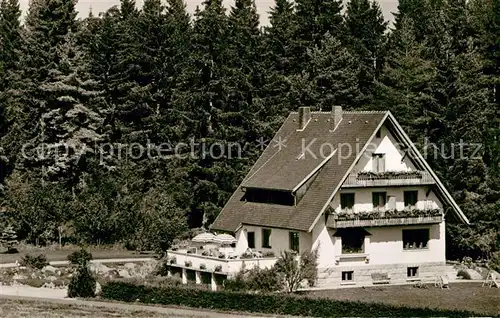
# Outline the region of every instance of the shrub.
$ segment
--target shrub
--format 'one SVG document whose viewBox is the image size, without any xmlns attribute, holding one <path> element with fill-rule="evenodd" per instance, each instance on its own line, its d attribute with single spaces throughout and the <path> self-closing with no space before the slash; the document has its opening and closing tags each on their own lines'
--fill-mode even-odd
<svg viewBox="0 0 500 318">
<path fill-rule="evenodd" d="M 71 264 L 75 265 L 79 265 L 86 266 L 91 259 L 92 261 L 92 254 L 88 252 L 84 249 L 83 248 L 78 251 L 76 251 L 70 254 L 67 258 L 70 262 Z"/>
<path fill-rule="evenodd" d="M 95 297 L 96 280 L 94 276 L 92 275 L 88 266 L 82 266 L 80 265 L 71 280 L 68 287 L 68 297 L 72 298 L 77 297 Z"/>
<path fill-rule="evenodd" d="M 36 256 L 33 256 L 28 254 L 23 257 L 22 258 L 20 265 L 36 269 L 41 269 L 49 264 L 45 255 L 44 254 L 40 254 Z"/>
<path fill-rule="evenodd" d="M 282 277 L 285 288 L 290 293 L 294 292 L 301 284 L 305 279 L 311 287 L 315 284 L 317 277 L 317 251 L 310 252 L 306 252 L 301 255 L 300 260 L 297 260 L 297 256 L 295 252 L 285 251 L 275 264 L 274 268 L 277 273 Z"/>
<path fill-rule="evenodd" d="M 275 257 L 275 253 L 272 251 L 268 251 L 263 253 L 263 257 L 268 257 L 270 258 Z"/>
<path fill-rule="evenodd" d="M 252 290 L 266 292 L 278 291 L 282 289 L 283 284 L 280 276 L 274 268 L 268 269 L 259 269 L 258 267 L 254 267 L 254 268 L 248 271 L 246 281 L 247 279 L 247 286 L 248 290 Z"/>
<path fill-rule="evenodd" d="M 343 317 L 347 316 L 364 317 L 368 316 L 375 317 L 381 316 L 388 317 L 412 317 L 447 316 L 451 317 L 464 316 L 480 316 L 476 313 L 471 312 L 424 308 L 418 308 L 400 307 L 378 303 L 370 303 L 354 302 L 325 299 L 314 299 L 306 297 L 299 297 L 290 295 L 272 294 L 253 294 L 225 291 L 214 292 L 200 289 L 174 287 L 162 288 L 157 288 L 118 282 L 110 282 L 102 286 L 101 296 L 106 299 L 120 301 L 133 302 L 137 300 L 142 303 L 168 305 L 183 306 L 198 308 L 207 308 L 232 312 L 237 311 L 259 313 L 274 315 L 285 315 L 323 317 Z"/>
<path fill-rule="evenodd" d="M 185 260 L 185 266 L 187 267 L 191 267 L 192 266 L 192 262 L 187 260 L 186 262 Z"/>
<path fill-rule="evenodd" d="M 470 274 L 465 270 L 461 269 L 457 272 L 457 277 L 462 277 L 463 279 L 470 280 L 471 278 Z"/>
<path fill-rule="evenodd" d="M 253 257 L 252 253 L 250 252 L 246 252 L 244 253 L 239 257 L 242 259 L 252 259 Z"/>
</svg>

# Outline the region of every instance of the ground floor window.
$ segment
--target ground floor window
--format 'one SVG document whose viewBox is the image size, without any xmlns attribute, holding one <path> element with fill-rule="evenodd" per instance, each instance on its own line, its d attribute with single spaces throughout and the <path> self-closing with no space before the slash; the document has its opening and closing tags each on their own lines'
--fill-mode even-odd
<svg viewBox="0 0 500 318">
<path fill-rule="evenodd" d="M 271 229 L 262 229 L 262 247 L 265 248 L 271 248 L 270 239 L 271 233 Z"/>
<path fill-rule="evenodd" d="M 370 234 L 362 228 L 346 228 L 337 230 L 335 236 L 341 236 L 341 242 L 342 254 L 347 254 L 364 253 L 364 246 L 365 236 Z"/>
<path fill-rule="evenodd" d="M 342 281 L 353 281 L 353 273 L 355 272 L 351 271 L 342 271 Z"/>
<path fill-rule="evenodd" d="M 297 232 L 290 232 L 289 235 L 289 246 L 290 250 L 297 252 L 299 252 L 299 233 Z"/>
<path fill-rule="evenodd" d="M 418 273 L 419 267 L 407 267 L 407 277 L 410 278 L 414 277 L 418 277 Z"/>
<path fill-rule="evenodd" d="M 403 241 L 403 247 L 405 250 L 418 249 L 424 249 L 428 248 L 428 244 L 430 235 L 429 234 L 429 229 L 409 229 L 402 231 Z"/>
<path fill-rule="evenodd" d="M 251 249 L 255 248 L 255 232 L 248 232 L 247 234 L 248 248 L 253 248 Z"/>
</svg>

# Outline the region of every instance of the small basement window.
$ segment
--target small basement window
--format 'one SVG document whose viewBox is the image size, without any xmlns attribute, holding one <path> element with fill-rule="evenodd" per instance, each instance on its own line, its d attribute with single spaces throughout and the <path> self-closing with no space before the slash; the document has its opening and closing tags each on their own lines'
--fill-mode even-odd
<svg viewBox="0 0 500 318">
<path fill-rule="evenodd" d="M 428 244 L 430 236 L 429 229 L 413 229 L 409 230 L 402 230 L 403 238 L 403 247 L 405 250 L 420 249 L 424 249 L 428 248 Z"/>
<path fill-rule="evenodd" d="M 419 267 L 407 267 L 407 277 L 410 278 L 418 277 L 418 273 Z"/>
<path fill-rule="evenodd" d="M 342 271 L 342 281 L 346 282 L 347 281 L 353 281 L 353 273 L 355 272 L 351 271 Z"/>
</svg>

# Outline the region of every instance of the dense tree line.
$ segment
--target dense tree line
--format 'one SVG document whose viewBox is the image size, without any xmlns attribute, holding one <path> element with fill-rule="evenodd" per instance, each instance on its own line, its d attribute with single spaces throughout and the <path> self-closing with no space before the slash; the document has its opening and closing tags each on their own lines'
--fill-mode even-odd
<svg viewBox="0 0 500 318">
<path fill-rule="evenodd" d="M 500 0 L 401 0 L 394 25 L 389 27 L 376 1 L 350 0 L 344 8 L 341 0 L 277 0 L 270 12 L 270 25 L 261 28 L 254 0 L 236 0 L 228 11 L 219 0 L 205 0 L 191 17 L 182 0 L 146 0 L 139 11 L 133 0 L 126 0 L 102 14 L 76 19 L 75 0 L 33 0 L 22 25 L 18 0 L 0 0 L 0 106 L 2 210 L 16 228 L 20 237 L 35 243 L 72 241 L 97 244 L 119 242 L 140 248 L 163 248 L 190 229 L 209 225 L 263 148 L 259 140 L 269 140 L 289 112 L 303 105 L 326 110 L 337 104 L 349 109 L 391 109 L 423 152 L 431 141 L 447 156 L 426 156 L 474 224 L 448 226 L 450 258 L 467 255 L 486 257 L 500 248 Z M 483 145 L 476 158 L 457 159 L 450 156 L 461 139 L 470 154 L 477 143 Z M 207 149 L 216 150 L 215 156 L 207 156 Z"/>
</svg>

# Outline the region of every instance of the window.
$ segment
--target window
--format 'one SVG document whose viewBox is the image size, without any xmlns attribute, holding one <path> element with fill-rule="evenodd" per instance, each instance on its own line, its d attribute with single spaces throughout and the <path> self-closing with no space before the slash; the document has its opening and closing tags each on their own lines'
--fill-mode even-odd
<svg viewBox="0 0 500 318">
<path fill-rule="evenodd" d="M 418 191 L 404 191 L 404 201 L 405 209 L 414 209 L 416 206 L 418 199 Z"/>
<path fill-rule="evenodd" d="M 272 229 L 262 229 L 262 247 L 265 248 L 271 248 L 270 242 L 271 230 Z"/>
<path fill-rule="evenodd" d="M 403 230 L 403 247 L 405 250 L 418 249 L 423 249 L 428 248 L 429 234 L 429 229 L 413 229 L 411 230 Z"/>
<path fill-rule="evenodd" d="M 381 138 L 381 129 L 379 129 L 376 133 L 376 138 Z"/>
<path fill-rule="evenodd" d="M 364 245 L 365 231 L 363 230 L 359 230 L 354 228 L 352 229 L 345 229 L 341 235 L 342 249 L 342 254 L 350 254 L 363 253 L 364 249 Z"/>
<path fill-rule="evenodd" d="M 290 250 L 294 251 L 299 252 L 299 233 L 297 232 L 289 232 L 289 242 Z"/>
<path fill-rule="evenodd" d="M 376 210 L 384 210 L 386 203 L 386 199 L 387 197 L 386 192 L 373 192 L 372 195 L 373 208 Z"/>
<path fill-rule="evenodd" d="M 248 248 L 255 248 L 255 232 L 248 232 L 247 234 Z"/>
<path fill-rule="evenodd" d="M 353 271 L 342 271 L 342 281 L 353 281 Z"/>
<path fill-rule="evenodd" d="M 385 172 L 385 155 L 383 154 L 373 154 L 372 158 L 373 164 L 373 172 Z"/>
<path fill-rule="evenodd" d="M 419 267 L 407 267 L 407 277 L 409 278 L 418 277 L 418 271 Z"/>
<path fill-rule="evenodd" d="M 351 211 L 352 213 L 355 198 L 354 193 L 341 193 L 341 198 L 340 196 L 341 202 L 341 210 L 344 211 Z"/>
</svg>

